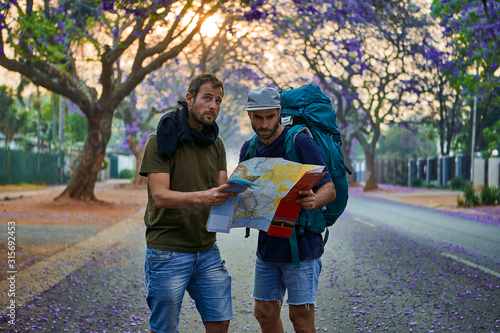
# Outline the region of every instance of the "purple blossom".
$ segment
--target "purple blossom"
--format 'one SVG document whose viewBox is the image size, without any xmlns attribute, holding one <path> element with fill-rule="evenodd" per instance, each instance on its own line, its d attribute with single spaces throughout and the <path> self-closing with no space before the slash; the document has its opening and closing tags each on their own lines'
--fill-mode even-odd
<svg viewBox="0 0 500 333">
<path fill-rule="evenodd" d="M 80 109 L 77 104 L 76 105 L 73 101 L 68 99 L 69 100 L 66 100 L 68 107 L 68 111 L 70 115 L 74 114 L 75 112 L 80 111 Z"/>
<path fill-rule="evenodd" d="M 119 147 L 119 149 L 123 150 L 127 150 L 131 148 L 130 147 L 128 143 L 128 139 L 125 139 Z M 129 138 L 128 136 L 127 138 Z"/>
<path fill-rule="evenodd" d="M 114 9 L 114 0 L 102 0 L 101 2 L 101 6 L 102 10 L 107 11 L 113 11 Z"/>
<path fill-rule="evenodd" d="M 115 41 L 118 40 L 119 40 L 119 30 L 118 26 L 114 26 L 112 30 L 113 38 Z"/>
<path fill-rule="evenodd" d="M 152 133 L 145 131 L 147 132 L 144 132 L 139 142 L 139 149 L 142 149 L 145 145 L 148 139 L 151 134 Z"/>
<path fill-rule="evenodd" d="M 54 15 L 57 15 L 65 13 L 65 9 L 63 7 L 59 6 L 55 7 L 51 7 L 53 8 L 52 10 Z"/>
<path fill-rule="evenodd" d="M 134 121 L 130 127 L 128 132 L 130 133 L 134 133 L 135 134 L 139 132 L 140 132 L 140 127 L 139 129 L 138 122 L 136 121 Z"/>
</svg>

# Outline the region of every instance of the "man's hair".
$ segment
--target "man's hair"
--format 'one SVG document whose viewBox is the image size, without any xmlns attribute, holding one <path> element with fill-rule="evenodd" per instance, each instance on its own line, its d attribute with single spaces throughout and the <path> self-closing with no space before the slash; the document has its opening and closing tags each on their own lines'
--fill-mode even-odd
<svg viewBox="0 0 500 333">
<path fill-rule="evenodd" d="M 204 73 L 197 76 L 192 79 L 189 86 L 188 91 L 193 97 L 193 99 L 197 99 L 196 98 L 201 86 L 205 83 L 211 83 L 213 89 L 214 88 L 220 88 L 222 89 L 222 93 L 224 96 L 224 89 L 223 82 L 220 80 L 214 75 L 210 73 Z"/>
</svg>

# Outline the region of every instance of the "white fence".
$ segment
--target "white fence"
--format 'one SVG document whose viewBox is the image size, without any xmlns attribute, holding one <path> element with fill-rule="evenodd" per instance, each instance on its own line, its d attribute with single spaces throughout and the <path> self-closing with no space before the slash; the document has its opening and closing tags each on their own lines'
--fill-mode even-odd
<svg viewBox="0 0 500 333">
<path fill-rule="evenodd" d="M 383 167 L 388 165 L 391 167 L 396 162 L 388 161 L 376 161 L 375 166 L 376 167 L 375 174 L 377 182 L 401 185 L 401 178 L 406 178 L 403 182 L 410 187 L 414 179 L 420 179 L 424 184 L 431 185 L 448 186 L 454 177 L 460 178 L 469 182 L 472 180 L 473 186 L 500 186 L 500 157 L 494 157 L 486 159 L 475 157 L 473 167 L 471 168 L 470 156 L 462 155 L 456 156 L 449 156 L 426 158 L 421 158 L 417 160 L 411 160 L 407 161 L 407 168 L 396 167 L 389 168 Z M 357 182 L 365 182 L 366 172 L 366 165 L 363 159 L 353 161 L 353 169 L 355 176 Z M 400 173 L 397 178 L 389 170 L 404 170 L 404 176 Z M 474 174 L 471 178 L 471 170 Z"/>
</svg>

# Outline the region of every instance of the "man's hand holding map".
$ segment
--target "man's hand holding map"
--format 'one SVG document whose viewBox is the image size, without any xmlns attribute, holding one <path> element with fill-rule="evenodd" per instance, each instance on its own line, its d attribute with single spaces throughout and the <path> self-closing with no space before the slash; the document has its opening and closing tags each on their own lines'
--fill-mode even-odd
<svg viewBox="0 0 500 333">
<path fill-rule="evenodd" d="M 271 235 L 283 237 L 289 237 L 292 229 L 302 206 L 295 201 L 300 197 L 298 191 L 311 189 L 324 175 L 323 166 L 302 164 L 285 160 L 281 158 L 260 158 L 250 159 L 239 164 L 227 182 L 237 184 L 230 190 L 240 192 L 237 197 L 230 197 L 224 205 L 212 207 L 206 230 L 213 232 L 222 232 L 229 233 L 231 228 L 242 227 L 248 227 L 266 231 Z"/>
</svg>

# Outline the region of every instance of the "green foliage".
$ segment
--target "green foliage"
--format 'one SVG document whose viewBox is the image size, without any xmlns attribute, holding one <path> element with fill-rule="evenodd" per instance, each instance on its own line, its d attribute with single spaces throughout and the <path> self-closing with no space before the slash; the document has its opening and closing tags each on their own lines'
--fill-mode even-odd
<svg viewBox="0 0 500 333">
<path fill-rule="evenodd" d="M 494 205 L 500 203 L 500 188 L 493 186 L 482 186 L 480 190 L 476 192 L 473 187 L 469 186 L 464 189 L 463 196 L 458 198 L 457 202 L 460 207 L 472 207 L 480 205 Z"/>
<path fill-rule="evenodd" d="M 457 154 L 470 154 L 470 149 L 468 150 L 467 142 L 469 141 L 468 138 L 470 135 L 469 131 L 470 129 L 470 122 L 467 122 L 465 125 L 456 136 L 456 140 L 453 143 L 452 150 Z"/>
<path fill-rule="evenodd" d="M 420 178 L 413 178 L 412 180 L 411 178 L 410 185 L 412 187 L 422 187 L 423 185 L 423 180 Z"/>
<path fill-rule="evenodd" d="M 66 46 L 60 43 L 55 43 L 51 36 L 58 36 L 62 34 L 62 32 L 54 22 L 54 20 L 64 19 L 63 15 L 61 14 L 54 15 L 52 20 L 47 18 L 42 11 L 35 11 L 27 13 L 20 13 L 18 23 L 18 32 L 21 37 L 18 44 L 11 40 L 10 45 L 13 47 L 17 54 L 22 54 L 26 56 L 29 56 L 31 52 L 27 54 L 26 49 L 36 49 L 39 55 L 38 61 L 42 62 L 44 61 L 53 63 L 57 63 L 61 62 L 63 56 L 66 52 Z M 36 30 L 39 39 L 31 38 L 23 38 L 26 32 L 32 32 Z"/>
<path fill-rule="evenodd" d="M 52 121 L 52 98 L 47 98 L 47 95 L 43 95 L 45 96 L 40 96 L 42 97 L 41 114 L 41 118 L 43 122 L 51 123 Z"/>
<path fill-rule="evenodd" d="M 479 197 L 472 186 L 468 186 L 464 189 L 463 196 L 463 201 L 458 200 L 460 201 L 457 202 L 459 206 L 464 207 L 473 207 L 479 205 L 480 201 Z"/>
<path fill-rule="evenodd" d="M 0 119 L 3 119 L 11 106 L 14 105 L 14 101 L 13 94 L 11 89 L 4 85 L 0 86 Z"/>
<path fill-rule="evenodd" d="M 481 205 L 493 205 L 497 202 L 499 189 L 498 188 L 493 186 L 491 187 L 487 186 L 483 186 L 480 191 L 480 201 Z"/>
<path fill-rule="evenodd" d="M 403 158 L 401 159 L 415 158 L 431 156 L 437 156 L 436 136 L 434 131 L 426 129 L 422 127 L 419 132 L 414 132 L 408 129 L 394 126 L 390 128 L 385 132 L 385 136 L 379 140 L 376 152 L 378 156 L 386 156 L 389 158 Z"/>
<path fill-rule="evenodd" d="M 135 175 L 135 171 L 131 169 L 124 169 L 120 171 L 119 176 L 120 179 L 133 179 Z"/>
<path fill-rule="evenodd" d="M 72 114 L 66 113 L 65 126 L 65 141 L 70 144 L 75 144 L 84 142 L 87 134 L 87 120 L 79 111 Z M 41 135 L 43 140 L 49 141 L 52 137 L 52 119 L 53 99 L 48 97 L 47 95 L 42 95 L 41 98 L 42 102 L 41 109 Z M 35 135 L 37 118 L 36 113 L 33 109 L 30 113 L 29 130 L 34 137 Z M 59 120 L 56 125 L 59 126 Z M 59 112 L 57 112 L 58 116 L 59 119 Z"/>
<path fill-rule="evenodd" d="M 73 113 L 75 114 L 70 114 L 66 116 L 65 130 L 66 134 L 66 140 L 71 143 L 83 142 L 87 134 L 87 119 L 83 116 L 78 113 Z"/>
<path fill-rule="evenodd" d="M 107 168 L 109 164 L 108 159 L 106 158 L 104 158 L 101 165 L 101 170 L 103 170 Z"/>
<path fill-rule="evenodd" d="M 455 176 L 450 181 L 450 185 L 451 189 L 456 190 L 462 190 L 464 189 L 466 185 L 466 181 L 463 178 Z"/>
<path fill-rule="evenodd" d="M 28 116 L 27 112 L 18 112 L 13 95 L 12 90 L 8 88 L 3 84 L 0 88 L 0 131 L 4 134 L 6 138 L 5 142 L 5 146 L 14 139 L 15 134 L 22 132 L 26 127 Z"/>
<path fill-rule="evenodd" d="M 488 148 L 493 149 L 499 149 L 500 147 L 500 120 L 497 120 L 491 128 L 485 128 L 483 131 L 483 137 L 488 146 Z"/>
</svg>

